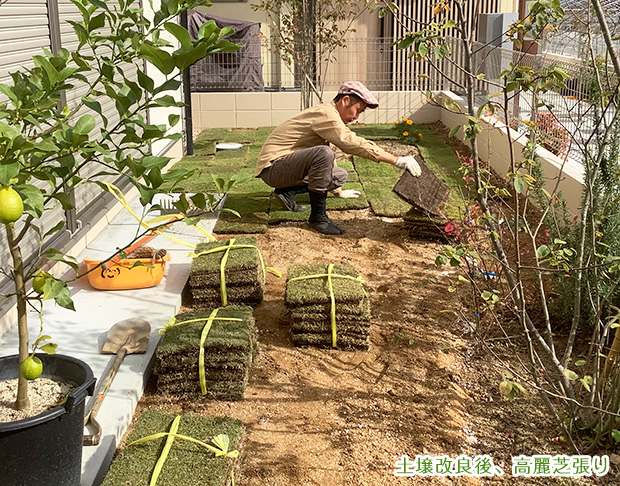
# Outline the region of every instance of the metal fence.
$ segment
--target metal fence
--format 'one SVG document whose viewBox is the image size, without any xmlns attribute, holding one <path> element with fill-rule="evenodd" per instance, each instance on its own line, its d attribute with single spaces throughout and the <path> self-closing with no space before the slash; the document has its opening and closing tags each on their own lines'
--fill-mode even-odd
<svg viewBox="0 0 620 486">
<path fill-rule="evenodd" d="M 511 127 L 525 133 L 533 129 L 538 143 L 562 158 L 568 158 L 575 161 L 582 162 L 584 155 L 584 148 L 595 130 L 598 116 L 593 100 L 592 85 L 596 74 L 594 68 L 585 64 L 581 60 L 562 57 L 546 52 L 539 55 L 526 54 L 511 50 L 477 44 L 473 58 L 476 72 L 484 73 L 487 80 L 502 85 L 499 74 L 504 70 L 509 69 L 512 64 L 516 66 L 527 66 L 539 71 L 556 67 L 562 70 L 569 77 L 564 81 L 565 87 L 534 96 L 531 92 L 516 93 L 511 96 L 507 116 L 497 113 Z M 500 88 L 489 88 L 479 83 L 481 88 L 477 94 L 477 101 L 481 104 L 490 98 L 502 102 L 492 96 L 494 91 L 501 92 Z M 618 80 L 611 70 L 606 72 L 603 68 L 601 78 L 611 90 L 618 84 Z M 613 110 L 609 110 L 605 116 L 609 122 L 614 116 Z"/>
<path fill-rule="evenodd" d="M 525 54 L 509 49 L 474 43 L 472 59 L 474 73 L 483 73 L 487 82 L 477 81 L 476 100 L 481 104 L 490 99 L 500 102 L 496 96 L 502 89 L 491 84 L 501 85 L 500 73 L 513 65 L 528 66 L 537 71 L 557 66 L 568 75 L 565 88 L 544 93 L 535 99 L 531 93 L 512 94 L 507 118 L 497 111 L 511 127 L 522 132 L 534 130 L 539 143 L 561 157 L 580 161 L 583 155 L 579 150 L 592 134 L 595 121 L 594 108 L 591 99 L 590 87 L 595 71 L 578 59 L 559 56 L 552 51 L 539 55 Z M 345 48 L 335 51 L 330 61 L 316 62 L 315 80 L 318 87 L 325 91 L 335 91 L 344 80 L 354 79 L 361 81 L 374 91 L 430 91 L 450 90 L 463 95 L 466 78 L 462 69 L 465 53 L 460 39 L 448 38 L 454 63 L 445 60 L 438 63 L 438 69 L 434 69 L 429 62 L 409 57 L 407 52 L 396 49 L 392 37 L 349 40 Z M 269 42 L 262 38 L 260 48 L 263 88 L 268 91 L 283 91 L 299 89 L 302 74 L 289 64 L 283 61 Z M 215 90 L 243 91 L 236 80 L 219 79 Z M 233 54 L 219 54 L 218 62 L 234 64 L 238 61 Z M 618 80 L 608 76 L 608 82 L 613 86 Z"/>
</svg>

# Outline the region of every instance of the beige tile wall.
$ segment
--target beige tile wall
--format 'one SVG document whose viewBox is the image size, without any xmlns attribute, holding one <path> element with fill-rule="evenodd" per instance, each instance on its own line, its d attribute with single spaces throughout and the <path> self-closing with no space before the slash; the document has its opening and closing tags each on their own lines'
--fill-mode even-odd
<svg viewBox="0 0 620 486">
<path fill-rule="evenodd" d="M 192 93 L 192 104 L 193 124 L 195 130 L 220 127 L 241 128 L 249 128 L 265 126 L 276 126 L 298 113 L 300 109 L 300 96 L 299 92 L 287 93 Z M 425 95 L 419 92 L 376 92 L 379 108 L 373 110 L 369 109 L 360 117 L 359 123 L 390 123 L 405 116 L 419 123 L 429 123 L 439 120 L 439 109 L 427 103 Z M 334 98 L 337 92 L 325 92 L 322 100 L 328 101 Z"/>
</svg>

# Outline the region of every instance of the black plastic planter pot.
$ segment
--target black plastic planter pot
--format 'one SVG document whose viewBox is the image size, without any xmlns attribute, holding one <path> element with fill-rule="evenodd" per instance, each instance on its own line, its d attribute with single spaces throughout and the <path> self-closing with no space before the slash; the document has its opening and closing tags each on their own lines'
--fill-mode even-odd
<svg viewBox="0 0 620 486">
<path fill-rule="evenodd" d="M 0 423 L 0 483 L 4 486 L 32 486 L 36 485 L 59 486 L 80 486 L 84 411 L 86 397 L 94 392 L 95 380 L 91 368 L 84 362 L 68 356 L 58 355 L 36 354 L 43 362 L 44 369 L 42 377 L 54 378 L 72 382 L 77 386 L 69 396 L 65 403 L 39 415 L 27 419 L 6 423 Z M 0 357 L 0 381 L 18 378 L 18 355 Z"/>
</svg>

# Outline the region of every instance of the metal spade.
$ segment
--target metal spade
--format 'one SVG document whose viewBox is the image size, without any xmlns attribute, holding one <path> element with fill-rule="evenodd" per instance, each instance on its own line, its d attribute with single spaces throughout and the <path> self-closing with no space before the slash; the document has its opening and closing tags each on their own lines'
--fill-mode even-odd
<svg viewBox="0 0 620 486">
<path fill-rule="evenodd" d="M 99 445 L 102 433 L 101 425 L 96 421 L 96 417 L 106 395 L 123 360 L 127 354 L 143 354 L 147 351 L 150 334 L 150 324 L 145 320 L 138 318 L 129 318 L 114 324 L 107 333 L 106 338 L 101 350 L 102 354 L 116 354 L 113 364 L 102 379 L 102 385 L 92 404 L 91 408 L 84 421 L 85 426 L 91 423 L 97 430 L 96 434 L 83 436 L 83 446 Z"/>
</svg>

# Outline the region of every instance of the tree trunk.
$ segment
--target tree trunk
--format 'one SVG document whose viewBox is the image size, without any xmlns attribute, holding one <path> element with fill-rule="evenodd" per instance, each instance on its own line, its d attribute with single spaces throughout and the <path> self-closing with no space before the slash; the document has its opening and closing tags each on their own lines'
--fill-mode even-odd
<svg viewBox="0 0 620 486">
<path fill-rule="evenodd" d="M 12 224 L 5 225 L 9 247 L 13 262 L 14 272 L 15 293 L 17 301 L 18 325 L 19 347 L 19 365 L 29 356 L 29 338 L 27 320 L 27 307 L 25 283 L 23 261 L 21 251 L 15 235 L 14 229 Z M 19 373 L 17 398 L 15 404 L 15 409 L 20 410 L 29 408 L 30 404 L 28 393 L 28 382 Z"/>
</svg>

